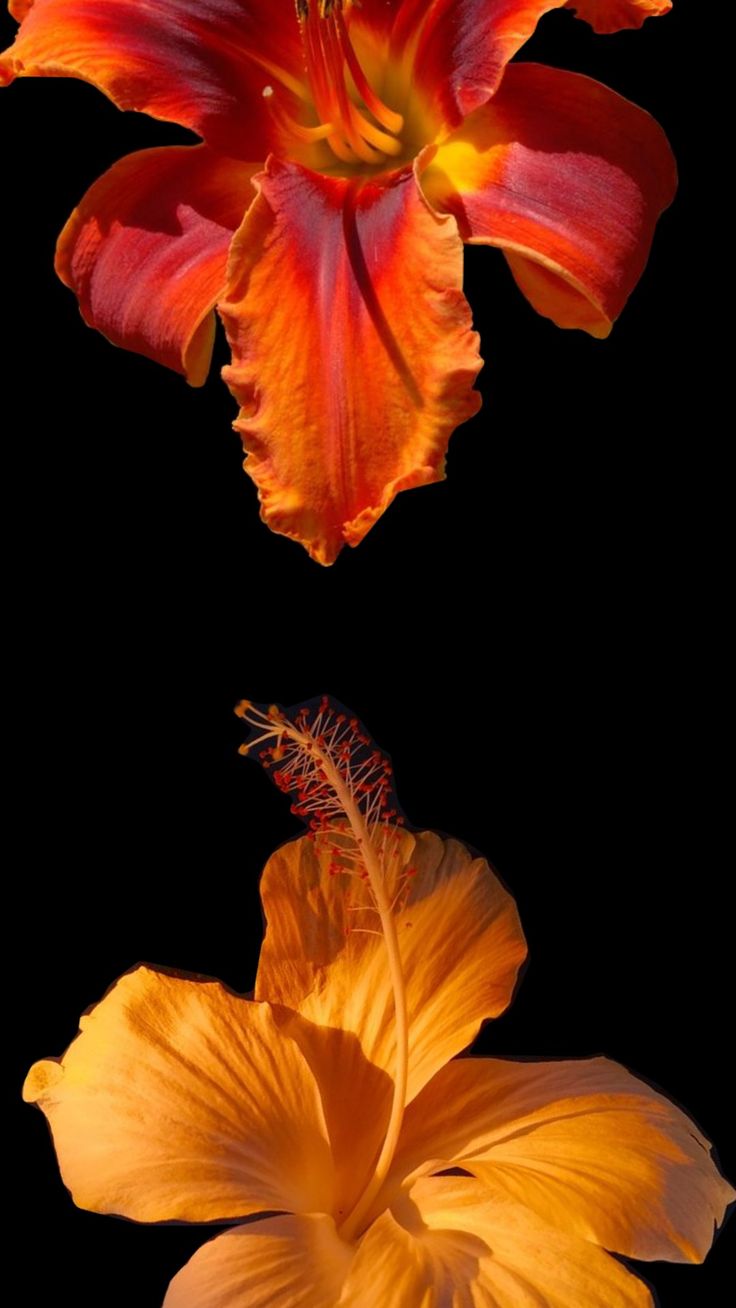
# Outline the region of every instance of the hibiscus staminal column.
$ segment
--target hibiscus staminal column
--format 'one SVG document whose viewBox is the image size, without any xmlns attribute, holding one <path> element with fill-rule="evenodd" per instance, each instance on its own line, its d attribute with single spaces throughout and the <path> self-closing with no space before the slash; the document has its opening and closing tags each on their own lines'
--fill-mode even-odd
<svg viewBox="0 0 736 1308">
<path fill-rule="evenodd" d="M 264 711 L 248 701 L 241 701 L 235 712 L 259 732 L 239 748 L 243 755 L 255 750 L 280 790 L 293 795 L 292 811 L 305 819 L 315 840 L 326 842 L 333 853 L 332 874 L 358 877 L 369 890 L 373 911 L 377 914 L 385 943 L 393 993 L 396 1028 L 396 1061 L 391 1108 L 383 1143 L 370 1178 L 355 1206 L 341 1224 L 340 1233 L 347 1241 L 359 1234 L 364 1220 L 389 1171 L 396 1149 L 406 1105 L 408 1070 L 408 1031 L 406 993 L 394 910 L 408 888 L 407 873 L 397 886 L 390 886 L 388 871 L 394 850 L 396 827 L 403 823 L 391 804 L 391 765 L 363 732 L 357 720 L 336 709 L 324 697 L 316 709 L 301 708 L 292 720 L 275 705 Z M 360 925 L 352 930 L 368 930 Z"/>
</svg>

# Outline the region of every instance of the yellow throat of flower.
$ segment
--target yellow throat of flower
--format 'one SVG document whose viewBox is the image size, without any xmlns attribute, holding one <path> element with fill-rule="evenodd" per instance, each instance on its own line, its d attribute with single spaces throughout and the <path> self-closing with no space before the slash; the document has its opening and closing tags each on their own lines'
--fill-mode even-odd
<svg viewBox="0 0 736 1308">
<path fill-rule="evenodd" d="M 291 809 L 306 820 L 314 837 L 332 841 L 333 873 L 360 877 L 369 891 L 372 907 L 379 920 L 391 977 L 396 1027 L 396 1062 L 391 1110 L 381 1150 L 364 1191 L 339 1228 L 345 1240 L 355 1239 L 388 1173 L 397 1145 L 405 1108 L 408 1071 L 408 1032 L 406 994 L 394 912 L 409 885 L 405 880 L 390 898 L 386 873 L 394 827 L 402 824 L 391 804 L 391 765 L 362 732 L 358 721 L 334 710 L 325 698 L 314 713 L 302 708 L 292 722 L 276 705 L 264 711 L 243 700 L 235 712 L 259 733 L 240 748 L 242 755 L 255 750 L 281 790 L 294 796 Z"/>
</svg>

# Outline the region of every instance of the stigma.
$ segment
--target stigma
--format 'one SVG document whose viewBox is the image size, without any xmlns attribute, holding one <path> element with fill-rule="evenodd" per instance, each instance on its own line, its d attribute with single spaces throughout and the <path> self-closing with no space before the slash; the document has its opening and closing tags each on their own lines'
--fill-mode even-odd
<svg viewBox="0 0 736 1308">
<path fill-rule="evenodd" d="M 346 15 L 351 5 L 349 0 L 296 0 L 296 11 L 299 24 L 311 97 L 319 123 L 311 128 L 293 122 L 289 124 L 301 140 L 312 142 L 324 139 L 338 160 L 346 164 L 381 166 L 386 159 L 398 156 L 403 151 L 399 134 L 403 127 L 402 115 L 389 108 L 374 91 L 364 72 L 351 41 Z"/>
</svg>

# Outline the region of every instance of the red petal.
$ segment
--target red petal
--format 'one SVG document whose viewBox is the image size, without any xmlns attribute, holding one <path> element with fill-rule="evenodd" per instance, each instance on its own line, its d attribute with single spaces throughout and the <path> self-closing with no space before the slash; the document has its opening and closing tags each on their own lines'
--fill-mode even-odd
<svg viewBox="0 0 736 1308">
<path fill-rule="evenodd" d="M 76 292 L 85 320 L 115 343 L 186 374 L 192 385 L 203 384 L 209 367 L 214 327 L 212 308 L 225 283 L 227 255 L 232 236 L 255 193 L 249 179 L 260 166 L 217 157 L 205 146 L 147 149 L 120 160 L 91 187 L 61 233 L 57 249 L 57 270 L 62 280 Z"/>
<path fill-rule="evenodd" d="M 263 517 L 274 530 L 301 541 L 317 561 L 331 563 L 344 543 L 357 544 L 400 490 L 441 479 L 449 433 L 479 408 L 479 396 L 470 389 L 480 365 L 468 306 L 462 294 L 462 245 L 454 222 L 433 215 L 421 198 L 410 171 L 392 174 L 383 185 L 324 177 L 296 165 L 272 161 L 258 180 L 261 190 L 232 245 L 227 302 L 219 305 L 233 350 L 233 366 L 223 374 L 243 408 L 236 424 L 248 452 L 245 467 L 259 488 Z"/>
<path fill-rule="evenodd" d="M 657 218 L 673 197 L 676 181 L 674 160 L 663 132 L 647 113 L 590 78 L 533 64 L 511 64 L 497 95 L 439 147 L 422 177 L 423 188 L 434 205 L 455 215 L 465 240 L 504 248 L 517 281 L 538 311 L 564 327 L 583 327 L 595 335 L 606 335 L 645 267 Z"/>
<path fill-rule="evenodd" d="M 507 63 L 533 33 L 539 20 L 547 11 L 562 6 L 566 0 L 435 0 L 420 34 L 415 56 L 414 79 L 428 103 L 434 105 L 438 115 L 447 125 L 456 126 L 466 116 L 489 99 L 497 89 Z"/>
<path fill-rule="evenodd" d="M 16 0 L 16 16 L 25 17 L 14 45 L 0 57 L 0 85 L 16 76 L 48 75 L 81 77 L 105 92 L 120 108 L 137 110 L 190 127 L 224 152 L 242 159 L 265 158 L 272 138 L 272 118 L 262 89 L 280 78 L 279 69 L 288 80 L 303 80 L 300 39 L 292 0 L 147 0 L 143 5 L 134 0 L 37 0 L 29 10 Z"/>
<path fill-rule="evenodd" d="M 640 28 L 646 18 L 660 16 L 672 10 L 672 0 L 568 0 L 568 7 L 574 10 L 577 17 L 588 22 L 596 32 L 606 34 L 629 28 Z"/>
</svg>

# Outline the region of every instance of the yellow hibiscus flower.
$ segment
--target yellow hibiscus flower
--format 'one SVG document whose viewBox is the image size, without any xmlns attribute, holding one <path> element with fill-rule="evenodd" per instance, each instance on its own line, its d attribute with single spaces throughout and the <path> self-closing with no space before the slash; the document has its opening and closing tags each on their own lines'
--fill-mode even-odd
<svg viewBox="0 0 736 1308">
<path fill-rule="evenodd" d="M 515 905 L 486 862 L 455 841 L 405 830 L 393 806 L 390 766 L 355 721 L 325 701 L 293 716 L 244 704 L 239 711 L 257 729 L 256 748 L 311 830 L 271 856 L 261 883 L 267 927 L 253 999 L 239 996 L 218 982 L 141 966 L 122 977 L 81 1022 L 81 1032 L 60 1061 L 42 1060 L 29 1072 L 24 1092 L 49 1118 L 64 1179 L 80 1207 L 150 1222 L 173 1220 L 232 1224 L 198 1251 L 169 1286 L 164 1308 L 534 1308 L 642 1308 L 653 1303 L 649 1289 L 607 1251 L 641 1259 L 702 1260 L 734 1192 L 714 1167 L 707 1142 L 679 1108 L 608 1059 L 520 1063 L 494 1058 L 458 1058 L 484 1021 L 507 1007 L 526 949 Z"/>
</svg>

